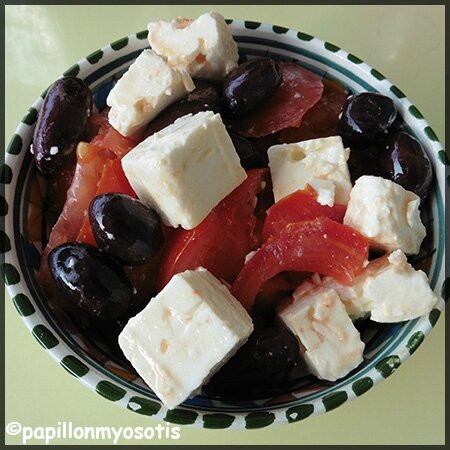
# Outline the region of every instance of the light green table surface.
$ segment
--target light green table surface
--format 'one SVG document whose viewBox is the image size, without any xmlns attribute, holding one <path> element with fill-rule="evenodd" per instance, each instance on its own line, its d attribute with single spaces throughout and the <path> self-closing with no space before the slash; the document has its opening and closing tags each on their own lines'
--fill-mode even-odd
<svg viewBox="0 0 450 450">
<path fill-rule="evenodd" d="M 329 41 L 355 54 L 380 71 L 401 88 L 426 117 L 440 138 L 444 138 L 444 6 L 222 6 L 218 5 L 172 6 L 36 6 L 6 6 L 6 141 L 35 98 L 70 65 L 98 48 L 123 36 L 145 28 L 148 21 L 156 19 L 170 19 L 177 16 L 194 17 L 208 10 L 217 10 L 226 17 L 249 19 L 277 24 L 303 31 Z M 444 316 L 413 356 L 389 378 L 356 400 L 324 415 L 310 418 L 300 423 L 252 431 L 214 431 L 183 427 L 179 441 L 152 441 L 153 444 L 173 443 L 178 444 L 444 444 Z M 17 421 L 30 426 L 50 426 L 62 421 L 73 422 L 74 426 L 141 426 L 156 425 L 156 421 L 120 408 L 89 390 L 69 375 L 47 355 L 23 325 L 8 296 L 6 298 L 6 422 Z M 6 443 L 20 443 L 19 438 L 6 436 Z M 90 441 L 61 440 L 56 443 L 86 443 Z M 122 444 L 144 442 L 120 440 Z"/>
</svg>

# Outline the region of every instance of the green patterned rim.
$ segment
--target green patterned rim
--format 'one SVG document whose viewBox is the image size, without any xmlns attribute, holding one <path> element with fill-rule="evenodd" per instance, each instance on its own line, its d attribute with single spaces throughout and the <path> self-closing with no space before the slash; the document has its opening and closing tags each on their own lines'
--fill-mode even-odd
<svg viewBox="0 0 450 450">
<path fill-rule="evenodd" d="M 415 105 L 410 102 L 399 88 L 387 80 L 381 73 L 367 65 L 364 61 L 331 43 L 322 41 L 310 35 L 279 26 L 250 21 L 227 20 L 243 55 L 267 55 L 282 59 L 298 61 L 304 66 L 327 77 L 338 79 L 354 92 L 363 90 L 380 92 L 392 98 L 405 122 L 405 127 L 421 141 L 432 161 L 436 175 L 435 190 L 431 197 L 434 222 L 434 235 L 436 251 L 430 271 L 431 285 L 440 296 L 439 302 L 430 314 L 405 323 L 395 328 L 395 332 L 378 345 L 363 367 L 338 382 L 314 392 L 293 394 L 291 399 L 271 404 L 216 404 L 213 400 L 189 401 L 171 411 L 167 410 L 140 380 L 127 381 L 86 355 L 82 348 L 77 347 L 48 310 L 44 308 L 40 293 L 25 257 L 23 225 L 28 209 L 24 196 L 30 179 L 31 156 L 27 150 L 31 141 L 33 129 L 46 91 L 38 98 L 19 124 L 7 148 L 5 163 L 1 168 L 0 181 L 6 188 L 6 198 L 0 196 L 0 210 L 5 219 L 1 250 L 6 259 L 1 268 L 4 280 L 17 311 L 40 344 L 65 370 L 103 397 L 132 411 L 177 424 L 198 426 L 213 429 L 240 428 L 254 429 L 281 423 L 292 423 L 332 410 L 370 390 L 375 384 L 388 377 L 415 351 L 438 320 L 449 294 L 448 279 L 444 280 L 444 248 L 445 236 L 443 199 L 446 189 L 444 166 L 449 163 L 449 159 L 437 137 Z M 111 76 L 121 74 L 147 45 L 147 31 L 142 31 L 116 41 L 105 47 L 97 50 L 65 71 L 64 75 L 81 76 L 94 91 L 100 92 L 103 85 L 111 80 Z"/>
</svg>

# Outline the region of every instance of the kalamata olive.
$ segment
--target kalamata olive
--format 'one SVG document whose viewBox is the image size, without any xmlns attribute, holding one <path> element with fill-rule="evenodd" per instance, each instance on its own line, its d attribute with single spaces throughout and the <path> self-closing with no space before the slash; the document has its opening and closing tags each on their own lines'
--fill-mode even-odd
<svg viewBox="0 0 450 450">
<path fill-rule="evenodd" d="M 223 84 L 223 100 L 229 111 L 236 117 L 243 117 L 253 110 L 256 106 L 266 99 L 278 88 L 281 83 L 281 71 L 277 62 L 269 58 L 255 58 L 240 65 L 229 73 L 226 77 Z"/>
<path fill-rule="evenodd" d="M 376 93 L 367 93 L 357 94 L 349 97 L 344 105 L 339 123 L 339 132 L 347 145 L 354 144 L 358 145 L 363 144 L 375 144 L 381 141 L 386 135 L 390 126 L 392 125 L 397 116 L 397 112 L 392 99 L 383 95 Z"/>
<path fill-rule="evenodd" d="M 106 320 L 112 320 L 120 317 L 126 312 L 129 306 L 133 292 L 133 288 L 120 265 L 106 254 L 97 248 L 83 243 L 74 242 L 62 244 L 51 251 L 48 257 L 49 268 L 58 288 L 75 301 L 76 305 L 93 316 Z"/>
<path fill-rule="evenodd" d="M 195 114 L 202 111 L 212 111 L 215 113 L 221 113 L 223 108 L 217 89 L 214 85 L 203 81 L 195 81 L 197 87 L 186 97 L 172 104 L 162 111 L 147 127 L 144 132 L 144 137 L 147 137 L 159 131 L 172 123 L 177 119 L 187 114 Z"/>
<path fill-rule="evenodd" d="M 433 176 L 431 163 L 420 142 L 405 132 L 398 132 L 389 135 L 384 146 L 380 151 L 378 158 L 378 163 L 380 175 L 397 183 L 404 187 L 404 188 L 417 194 L 421 199 L 425 199 L 428 193 Z"/>
<path fill-rule="evenodd" d="M 378 159 L 379 147 L 375 145 L 359 146 L 352 146 L 350 149 L 350 153 L 348 161 L 347 160 L 351 181 L 353 183 L 360 177 L 364 175 L 369 175 L 378 176 Z"/>
<path fill-rule="evenodd" d="M 79 141 L 83 140 L 87 130 L 88 121 L 92 108 L 92 95 L 90 90 L 81 79 L 73 77 L 65 77 L 56 81 L 50 88 L 46 96 L 40 112 L 34 133 L 32 150 L 37 167 L 43 175 L 48 176 L 59 171 L 61 167 L 71 164 L 75 159 L 75 150 Z"/>
<path fill-rule="evenodd" d="M 99 247 L 122 263 L 128 265 L 142 264 L 148 258 L 155 255 L 162 246 L 164 241 L 160 218 L 156 211 L 128 195 L 115 193 L 106 193 L 93 198 L 89 207 L 89 218 L 94 237 Z"/>
<path fill-rule="evenodd" d="M 211 394 L 224 397 L 257 398 L 273 395 L 284 391 L 293 380 L 292 375 L 297 375 L 300 368 L 304 369 L 304 363 L 300 355 L 299 345 L 297 340 L 293 334 L 279 323 L 272 326 L 260 328 L 256 327 L 246 344 L 229 360 L 209 382 L 205 390 Z"/>
<path fill-rule="evenodd" d="M 231 132 L 229 134 L 236 150 L 239 156 L 241 165 L 245 170 L 256 168 L 264 167 L 265 163 L 265 157 L 264 153 L 257 150 L 250 140 L 235 133 Z"/>
</svg>

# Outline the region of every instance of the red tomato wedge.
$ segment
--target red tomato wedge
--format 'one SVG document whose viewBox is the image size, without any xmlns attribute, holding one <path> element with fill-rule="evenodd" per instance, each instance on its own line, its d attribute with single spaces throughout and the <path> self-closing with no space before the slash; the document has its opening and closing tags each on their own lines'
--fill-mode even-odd
<svg viewBox="0 0 450 450">
<path fill-rule="evenodd" d="M 309 190 L 299 190 L 281 199 L 268 209 L 263 230 L 263 240 L 266 241 L 272 236 L 276 237 L 289 223 L 305 221 L 306 220 L 312 220 L 318 217 L 327 217 L 342 224 L 346 209 L 346 205 L 335 204 L 331 207 L 319 204 L 316 200 L 316 195 L 314 189 Z"/>
<path fill-rule="evenodd" d="M 367 260 L 369 247 L 368 241 L 354 229 L 325 217 L 321 217 L 314 220 L 291 223 L 275 237 L 262 245 L 261 247 L 244 266 L 233 284 L 231 290 L 232 294 L 240 301 L 247 311 L 251 312 L 256 297 L 262 285 L 271 278 L 284 271 L 316 272 L 323 275 L 330 276 L 345 285 L 351 285 L 355 277 L 363 268 L 363 264 Z"/>
<path fill-rule="evenodd" d="M 174 230 L 163 251 L 161 266 L 157 286 L 160 290 L 169 282 L 173 275 L 189 269 L 193 270 L 199 267 L 204 267 L 217 277 L 232 283 L 244 264 L 245 256 L 252 250 L 258 247 L 261 241 L 256 232 L 257 219 L 254 214 L 255 204 L 255 196 L 263 191 L 263 181 L 268 169 L 255 169 L 248 172 L 248 178 L 216 206 L 211 212 L 198 226 L 191 230 L 178 229 Z"/>
<path fill-rule="evenodd" d="M 280 66 L 282 74 L 282 81 L 280 86 L 266 102 L 257 108 L 257 112 L 237 122 L 232 122 L 232 127 L 240 134 L 247 137 L 260 137 L 268 135 L 289 127 L 295 127 L 299 126 L 305 113 L 313 107 L 318 102 L 322 95 L 323 89 L 323 85 L 321 77 L 302 67 L 294 63 L 282 62 Z"/>
</svg>

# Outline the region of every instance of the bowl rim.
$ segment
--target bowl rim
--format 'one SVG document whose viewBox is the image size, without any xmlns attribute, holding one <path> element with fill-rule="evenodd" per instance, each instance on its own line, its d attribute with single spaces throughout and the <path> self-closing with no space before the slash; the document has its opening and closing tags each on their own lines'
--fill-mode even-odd
<svg viewBox="0 0 450 450">
<path fill-rule="evenodd" d="M 60 338 L 58 333 L 35 303 L 33 295 L 24 281 L 16 244 L 5 255 L 2 271 L 7 289 L 26 326 L 49 354 L 65 369 L 98 394 L 130 410 L 162 420 L 176 424 L 201 426 L 205 428 L 258 428 L 280 423 L 291 423 L 329 411 L 361 395 L 391 374 L 416 350 L 433 327 L 446 304 L 439 294 L 439 300 L 432 312 L 428 316 L 408 321 L 408 330 L 403 330 L 396 342 L 396 353 L 385 358 L 377 370 L 369 365 L 368 373 L 363 379 L 359 372 L 332 387 L 326 395 L 321 391 L 307 403 L 302 398 L 278 405 L 268 405 L 249 410 L 235 408 L 218 412 L 203 407 L 183 404 L 173 410 L 169 410 L 157 399 L 146 397 L 129 387 L 117 387 L 118 377 L 105 370 L 100 371 L 88 361 L 81 362 L 79 357 L 63 339 L 58 340 L 51 330 Z M 277 49 L 291 51 L 296 48 L 289 42 L 296 40 L 307 47 L 302 53 L 305 58 L 314 54 L 319 55 L 328 63 L 337 57 L 345 72 L 349 64 L 389 88 L 389 94 L 397 104 L 402 106 L 401 115 L 409 114 L 411 120 L 420 122 L 421 142 L 428 138 L 428 148 L 436 151 L 437 157 L 428 151 L 435 173 L 435 194 L 442 197 L 446 190 L 444 168 L 448 162 L 444 150 L 434 132 L 418 110 L 397 87 L 379 72 L 368 65 L 359 58 L 332 44 L 302 32 L 275 25 L 245 20 L 227 20 L 238 45 L 243 48 L 242 43 L 269 48 L 269 42 L 277 43 Z M 77 75 L 82 71 L 87 73 L 82 77 L 87 80 L 104 56 L 112 55 L 126 66 L 148 45 L 146 31 L 141 31 L 117 40 L 82 59 L 65 71 L 63 75 Z M 47 90 L 35 102 L 15 131 L 5 154 L 5 167 L 13 167 L 22 164 L 24 150 L 21 141 L 22 134 L 29 133 Z M 432 283 L 436 292 L 443 281 L 445 227 L 439 219 L 439 232 L 435 238 L 441 249 L 433 260 L 435 265 Z M 5 236 L 12 242 L 16 242 L 16 231 L 12 218 L 18 204 L 15 189 L 9 189 L 6 183 L 7 205 L 15 205 L 5 215 Z M 140 48 L 130 53 L 127 47 L 131 44 Z M 438 212 L 438 217 L 443 219 L 443 205 Z M 19 281 L 15 282 L 17 273 Z M 97 82 L 101 84 L 101 77 Z"/>
</svg>

